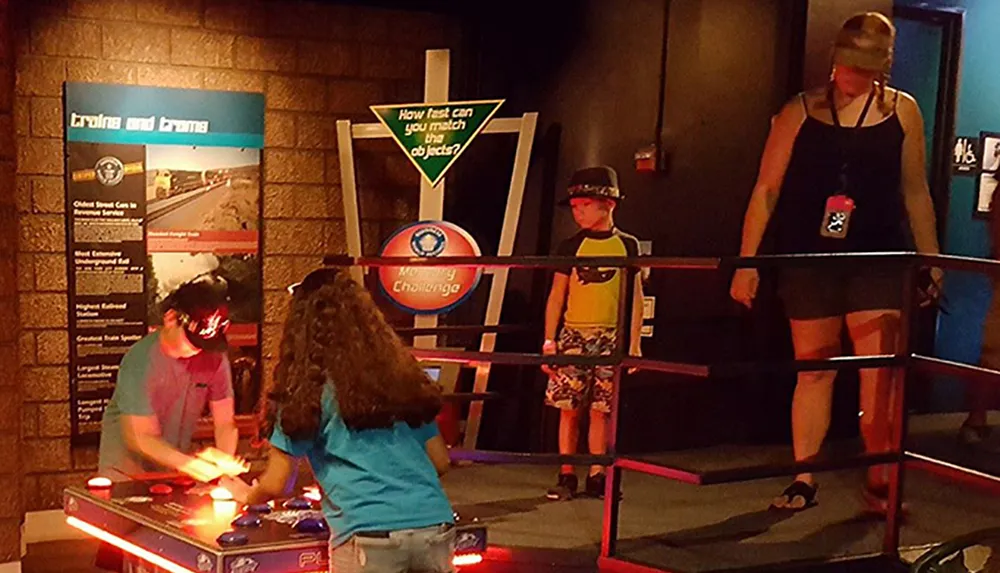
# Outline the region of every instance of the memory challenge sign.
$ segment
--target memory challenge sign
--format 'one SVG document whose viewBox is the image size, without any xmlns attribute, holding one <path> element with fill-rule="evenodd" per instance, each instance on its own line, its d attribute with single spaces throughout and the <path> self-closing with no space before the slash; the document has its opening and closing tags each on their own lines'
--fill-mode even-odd
<svg viewBox="0 0 1000 573">
<path fill-rule="evenodd" d="M 483 269 L 475 267 L 423 266 L 379 267 L 378 279 L 381 290 L 396 306 L 410 313 L 424 315 L 442 314 L 458 306 L 472 294 L 481 279 Z M 440 221 L 423 221 L 404 226 L 395 232 L 384 244 L 379 255 L 383 257 L 479 257 L 481 253 L 478 245 L 472 236 L 463 229 L 451 223 Z"/>
<path fill-rule="evenodd" d="M 74 443 L 93 441 L 99 435 L 102 416 L 116 385 L 118 366 L 129 347 L 162 324 L 161 302 L 181 284 L 208 272 L 223 277 L 229 283 L 231 324 L 227 333 L 237 414 L 252 414 L 260 389 L 260 329 L 262 309 L 262 287 L 260 238 L 261 154 L 264 143 L 264 98 L 261 94 L 78 83 L 65 84 L 67 261 L 70 351 L 71 426 Z"/>
<path fill-rule="evenodd" d="M 471 142 L 482 130 L 500 107 L 504 100 L 484 100 L 478 101 L 371 106 L 379 121 L 388 128 L 393 138 L 429 183 L 435 187 L 447 171 Z"/>
</svg>

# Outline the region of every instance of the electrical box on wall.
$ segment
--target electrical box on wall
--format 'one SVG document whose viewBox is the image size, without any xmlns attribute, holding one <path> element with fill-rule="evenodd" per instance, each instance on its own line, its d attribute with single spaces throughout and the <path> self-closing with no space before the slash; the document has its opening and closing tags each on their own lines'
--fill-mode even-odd
<svg viewBox="0 0 1000 573">
<path fill-rule="evenodd" d="M 667 171 L 668 159 L 668 155 L 662 145 L 655 144 L 641 148 L 635 152 L 634 157 L 635 168 L 638 173 L 658 173 Z"/>
<path fill-rule="evenodd" d="M 657 172 L 659 167 L 657 159 L 657 149 L 655 145 L 651 145 L 640 149 L 634 153 L 635 168 L 637 172 Z"/>
</svg>

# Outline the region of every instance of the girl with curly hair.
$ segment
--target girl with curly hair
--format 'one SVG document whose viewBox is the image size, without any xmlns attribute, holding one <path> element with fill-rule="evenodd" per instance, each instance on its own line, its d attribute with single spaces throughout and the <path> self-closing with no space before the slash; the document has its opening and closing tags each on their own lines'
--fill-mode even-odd
<svg viewBox="0 0 1000 573">
<path fill-rule="evenodd" d="M 267 468 L 252 487 L 237 479 L 223 482 L 238 500 L 250 504 L 262 503 L 282 495 L 295 472 L 297 458 L 307 458 L 322 490 L 322 506 L 330 531 L 330 570 L 335 572 L 440 573 L 453 571 L 454 514 L 438 478 L 450 467 L 447 450 L 434 420 L 441 407 L 441 388 L 431 381 L 387 323 L 366 290 L 346 274 L 333 269 L 320 269 L 308 275 L 293 291 L 281 343 L 274 388 L 268 395 L 264 427 L 271 445 Z"/>
</svg>

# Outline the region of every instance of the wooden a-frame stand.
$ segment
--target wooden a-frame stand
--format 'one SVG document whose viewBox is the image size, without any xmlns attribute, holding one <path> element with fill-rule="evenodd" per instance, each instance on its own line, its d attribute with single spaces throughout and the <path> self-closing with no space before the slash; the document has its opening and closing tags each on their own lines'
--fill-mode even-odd
<svg viewBox="0 0 1000 573">
<path fill-rule="evenodd" d="M 517 118 L 493 118 L 486 125 L 481 134 L 519 134 L 497 256 L 511 256 L 515 241 L 538 114 L 532 111 Z M 362 257 L 361 227 L 353 148 L 353 140 L 358 139 L 391 138 L 389 130 L 381 123 L 355 124 L 348 120 L 338 120 L 337 132 L 348 254 L 353 257 Z M 448 103 L 449 93 L 450 52 L 446 50 L 427 50 L 426 57 L 424 103 Z M 419 220 L 442 220 L 445 184 L 443 179 L 434 187 L 425 178 L 421 177 L 419 208 Z M 492 272 L 492 279 L 484 322 L 484 326 L 497 326 L 500 317 L 508 278 L 508 269 L 497 269 Z M 463 446 L 469 449 L 476 448 L 483 407 L 482 400 L 470 403 Z M 474 393 L 486 392 L 491 364 L 479 364 L 476 369 Z M 480 343 L 480 352 L 493 352 L 497 333 L 483 333 Z M 418 328 L 432 328 L 438 325 L 437 316 L 415 316 L 414 326 Z M 432 348 L 437 346 L 437 335 L 415 337 L 414 346 L 418 348 Z M 351 271 L 359 282 L 362 277 L 362 269 L 356 267 Z"/>
</svg>

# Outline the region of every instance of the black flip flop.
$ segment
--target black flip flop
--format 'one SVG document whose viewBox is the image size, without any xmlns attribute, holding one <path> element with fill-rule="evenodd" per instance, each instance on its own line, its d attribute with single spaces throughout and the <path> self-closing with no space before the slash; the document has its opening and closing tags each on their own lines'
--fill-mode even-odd
<svg viewBox="0 0 1000 573">
<path fill-rule="evenodd" d="M 804 504 L 800 507 L 776 506 L 773 502 L 770 506 L 770 510 L 797 512 L 803 511 L 817 505 L 818 501 L 816 499 L 819 486 L 816 484 L 811 485 L 805 482 L 797 480 L 787 487 L 782 493 L 780 497 L 784 497 L 790 505 L 798 496 L 804 500 Z"/>
</svg>

